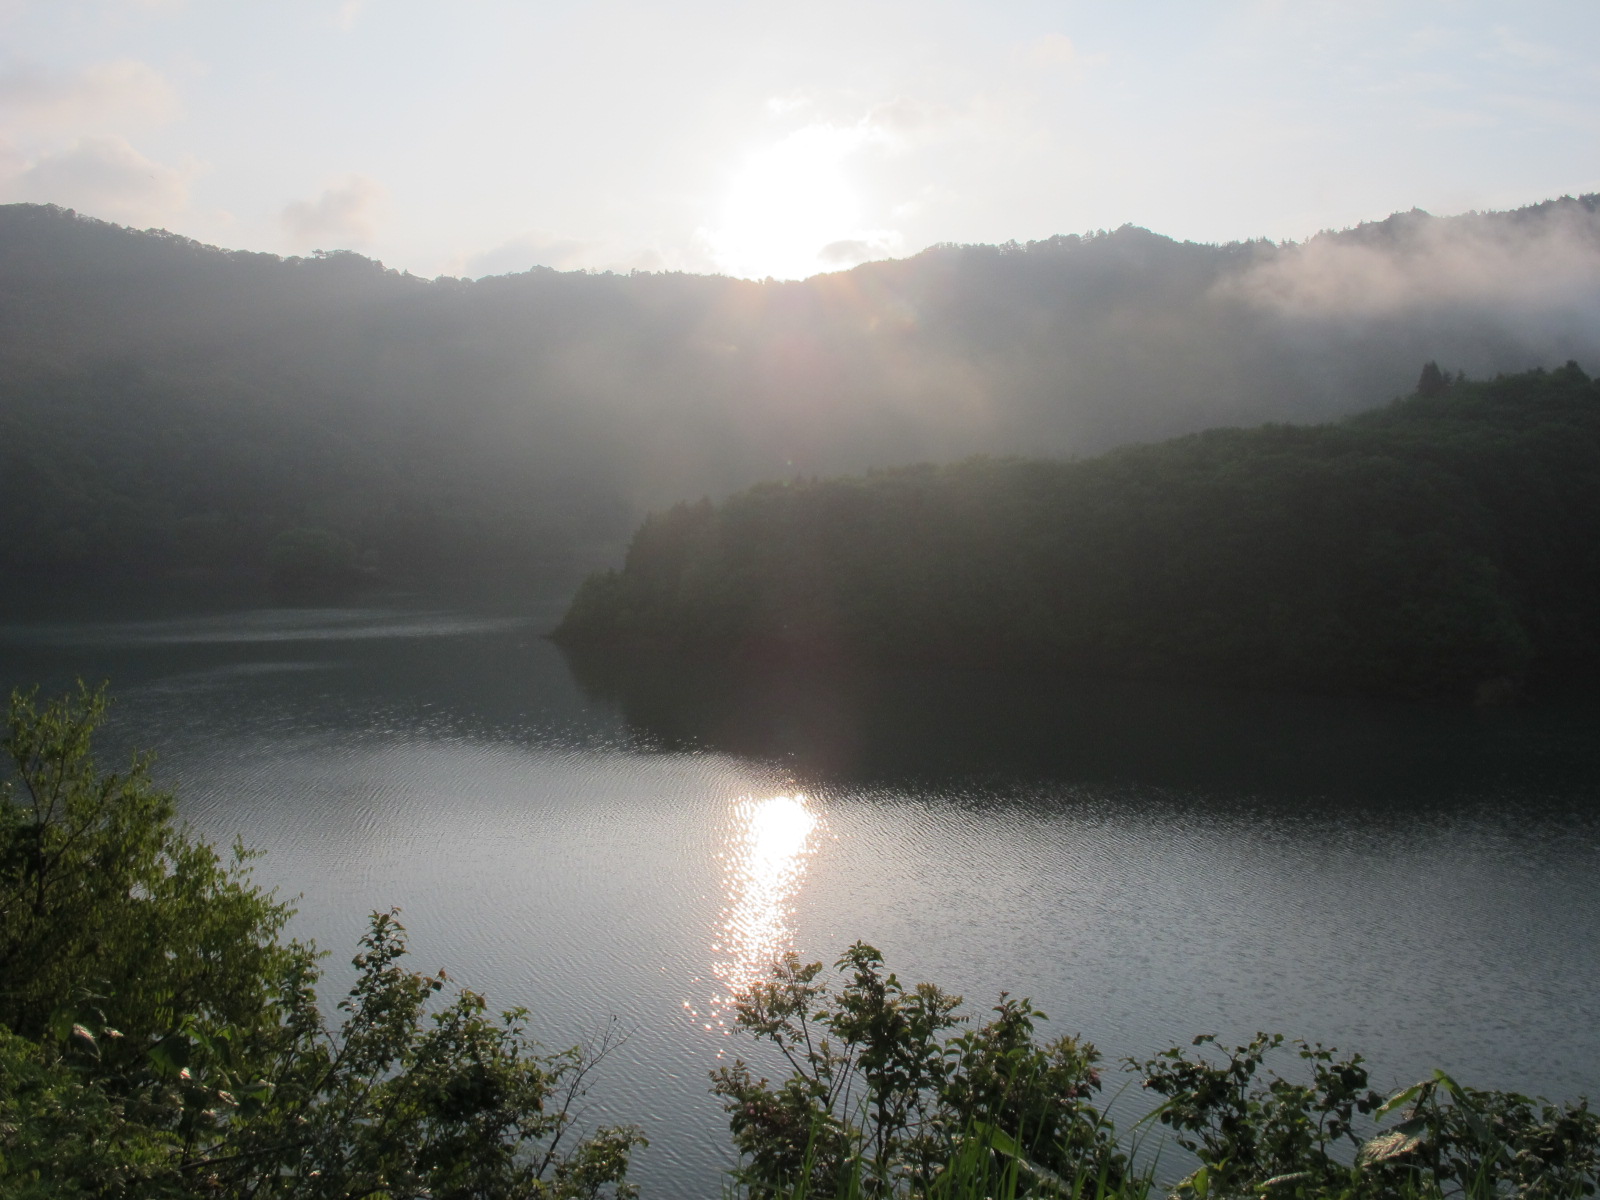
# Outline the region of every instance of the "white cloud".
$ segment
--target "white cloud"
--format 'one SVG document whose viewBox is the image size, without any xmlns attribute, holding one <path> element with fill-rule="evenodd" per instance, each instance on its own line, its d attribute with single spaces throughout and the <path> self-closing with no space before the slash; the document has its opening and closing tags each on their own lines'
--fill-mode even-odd
<svg viewBox="0 0 1600 1200">
<path fill-rule="evenodd" d="M 1440 220 L 1421 213 L 1353 233 L 1321 235 L 1288 247 L 1218 287 L 1221 293 L 1290 315 L 1305 317 L 1377 317 L 1434 306 L 1490 306 L 1527 313 L 1569 308 L 1600 295 L 1600 244 L 1592 235 L 1592 222 L 1576 202 L 1565 199 L 1517 221 L 1472 215 Z"/>
<path fill-rule="evenodd" d="M 0 136 L 0 181 L 10 181 L 25 170 L 28 164 L 26 156 L 8 139 Z"/>
<path fill-rule="evenodd" d="M 178 14 L 188 7 L 188 0 L 115 0 L 116 5 L 156 16 L 170 16 Z"/>
<path fill-rule="evenodd" d="M 301 248 L 343 248 L 371 241 L 375 235 L 377 222 L 387 197 L 387 190 L 373 178 L 355 174 L 342 183 L 326 188 L 316 199 L 290 202 L 280 213 L 280 222 L 294 243 Z"/>
<path fill-rule="evenodd" d="M 590 240 L 563 238 L 544 231 L 528 231 L 486 250 L 459 255 L 447 262 L 444 273 L 472 278 L 524 272 L 537 266 L 566 271 L 582 270 L 626 272 L 632 270 L 648 271 L 710 269 L 711 265 L 679 252 L 609 240 Z"/>
<path fill-rule="evenodd" d="M 337 11 L 335 20 L 338 27 L 343 31 L 348 32 L 353 30 L 367 5 L 367 0 L 343 0 Z"/>
<path fill-rule="evenodd" d="M 948 119 L 948 112 L 901 98 L 897 98 L 876 106 L 867 114 L 862 123 L 869 136 L 892 142 L 911 140 L 925 135 L 942 120 Z"/>
<path fill-rule="evenodd" d="M 1026 44 L 1024 51 L 1027 62 L 1034 67 L 1063 77 L 1071 84 L 1083 83 L 1086 71 L 1106 63 L 1106 54 L 1085 54 L 1073 39 L 1061 33 L 1047 33 Z"/>
<path fill-rule="evenodd" d="M 98 135 L 81 138 L 65 149 L 41 156 L 12 176 L 8 190 L 14 199 L 69 206 L 101 218 L 137 225 L 160 223 L 188 209 L 189 185 L 197 170 L 193 164 L 176 169 L 147 158 L 120 136 Z"/>
<path fill-rule="evenodd" d="M 133 59 L 120 59 L 69 73 L 53 72 L 31 65 L 14 66 L 0 73 L 0 119 L 12 132 L 34 135 L 68 132 L 102 134 L 110 130 L 164 122 L 176 116 L 181 107 L 177 91 L 168 79 L 146 63 Z"/>
<path fill-rule="evenodd" d="M 1036 63 L 1043 66 L 1060 66 L 1075 67 L 1080 63 L 1081 57 L 1076 45 L 1071 38 L 1059 33 L 1048 33 L 1030 42 L 1028 49 L 1030 58 Z"/>
<path fill-rule="evenodd" d="M 783 95 L 776 95 L 768 98 L 765 105 L 768 117 L 781 118 L 799 112 L 808 111 L 814 107 L 814 100 L 809 95 L 799 92 L 793 92 Z"/>
<path fill-rule="evenodd" d="M 570 270 L 590 267 L 597 246 L 593 243 L 579 240 L 559 238 L 543 232 L 532 232 L 510 239 L 498 246 L 464 257 L 457 273 L 472 277 L 522 272 L 536 266 Z"/>
<path fill-rule="evenodd" d="M 903 253 L 903 238 L 895 231 L 880 231 L 865 236 L 837 241 L 822 246 L 817 253 L 817 262 L 829 269 L 847 269 L 865 262 L 886 259 Z"/>
<path fill-rule="evenodd" d="M 1500 55 L 1517 62 L 1540 68 L 1563 64 L 1570 59 L 1570 54 L 1554 46 L 1521 38 L 1507 26 L 1497 26 L 1492 31 L 1497 51 Z"/>
</svg>

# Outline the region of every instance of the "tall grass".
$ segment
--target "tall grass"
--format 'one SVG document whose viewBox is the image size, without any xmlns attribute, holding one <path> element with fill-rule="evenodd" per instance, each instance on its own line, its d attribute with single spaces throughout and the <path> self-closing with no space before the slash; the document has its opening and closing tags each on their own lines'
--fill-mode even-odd
<svg viewBox="0 0 1600 1200">
<path fill-rule="evenodd" d="M 916 1197 L 920 1200 L 1100 1200 L 1148 1200 L 1157 1193 L 1154 1164 L 1141 1170 L 1112 1173 L 1103 1157 L 1097 1162 L 1087 1159 L 1064 1174 L 1030 1163 L 1019 1149 L 1017 1139 L 980 1123 L 959 1140 L 957 1149 L 924 1187 L 887 1184 L 867 1169 L 865 1152 L 852 1156 L 848 1170 L 839 1174 L 833 1188 L 819 1188 L 814 1185 L 816 1161 L 814 1144 L 808 1145 L 803 1164 L 795 1179 L 768 1188 L 734 1176 L 724 1188 L 724 1200 L 884 1200 L 890 1196 Z"/>
</svg>

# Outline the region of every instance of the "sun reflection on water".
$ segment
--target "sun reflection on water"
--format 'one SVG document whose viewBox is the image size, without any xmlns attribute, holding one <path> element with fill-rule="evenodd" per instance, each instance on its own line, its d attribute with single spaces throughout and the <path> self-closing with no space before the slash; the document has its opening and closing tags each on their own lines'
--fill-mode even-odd
<svg viewBox="0 0 1600 1200">
<path fill-rule="evenodd" d="M 711 999 L 711 1012 L 703 1015 L 690 1010 L 708 1028 L 727 1028 L 726 1011 L 755 983 L 769 976 L 772 964 L 793 947 L 793 901 L 800 885 L 819 821 L 802 794 L 759 799 L 745 798 L 735 805 L 729 849 L 724 856 L 724 874 L 728 900 L 718 929 L 713 970 L 725 993 Z"/>
</svg>

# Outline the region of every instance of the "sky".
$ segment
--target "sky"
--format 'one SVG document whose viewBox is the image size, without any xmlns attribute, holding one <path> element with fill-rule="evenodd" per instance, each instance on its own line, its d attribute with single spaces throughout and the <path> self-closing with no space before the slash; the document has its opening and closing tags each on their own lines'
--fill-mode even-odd
<svg viewBox="0 0 1600 1200">
<path fill-rule="evenodd" d="M 673 270 L 788 279 L 917 251 L 933 243 L 1025 241 L 1131 223 L 1192 241 L 1293 240 L 1416 207 L 1440 214 L 1502 208 L 1600 189 L 1600 5 L 1588 0 L 1231 0 L 1051 2 L 1040 0 L 671 0 L 0 0 L 0 201 L 50 202 L 121 224 L 166 229 L 217 245 L 287 254 L 350 248 L 417 275 L 481 276 L 528 269 Z"/>
</svg>

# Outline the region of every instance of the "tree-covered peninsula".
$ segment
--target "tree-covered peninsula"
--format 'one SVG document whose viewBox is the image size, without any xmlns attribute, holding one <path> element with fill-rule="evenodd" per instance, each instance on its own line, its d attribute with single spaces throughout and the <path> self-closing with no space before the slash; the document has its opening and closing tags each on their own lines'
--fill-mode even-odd
<svg viewBox="0 0 1600 1200">
<path fill-rule="evenodd" d="M 719 503 L 682 504 L 649 517 L 634 535 L 623 567 L 585 581 L 555 636 L 568 644 L 643 646 L 703 656 L 772 656 L 828 661 L 1013 666 L 1294 689 L 1492 700 L 1593 677 L 1600 651 L 1600 388 L 1573 362 L 1564 368 L 1470 383 L 1428 366 L 1415 394 L 1384 408 L 1329 424 L 1215 430 L 1074 461 L 987 459 L 756 486 Z"/>
</svg>

